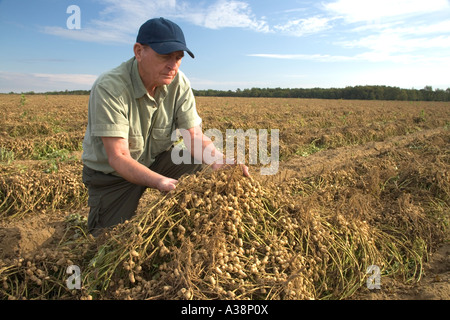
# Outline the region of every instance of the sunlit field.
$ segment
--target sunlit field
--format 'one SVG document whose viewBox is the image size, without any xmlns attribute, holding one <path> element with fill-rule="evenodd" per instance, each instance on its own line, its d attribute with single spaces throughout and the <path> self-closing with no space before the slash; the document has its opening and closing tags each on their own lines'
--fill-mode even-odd
<svg viewBox="0 0 450 320">
<path fill-rule="evenodd" d="M 87 123 L 88 96 L 0 95 L 0 299 L 234 299 L 238 300 L 361 299 L 374 292 L 386 293 L 387 285 L 420 286 L 427 273 L 426 265 L 438 248 L 448 243 L 448 231 L 450 196 L 450 102 L 377 101 L 262 98 L 229 98 L 197 97 L 197 106 L 204 130 L 215 129 L 226 135 L 227 129 L 279 131 L 279 167 L 275 175 L 260 175 L 261 164 L 249 165 L 251 178 L 243 177 L 237 170 L 205 171 L 195 175 L 182 177 L 175 191 L 165 194 L 149 189 L 145 192 L 135 217 L 96 238 L 87 234 L 87 192 L 81 180 L 82 141 Z M 67 283 L 69 266 L 78 266 L 81 278 L 72 283 Z"/>
</svg>

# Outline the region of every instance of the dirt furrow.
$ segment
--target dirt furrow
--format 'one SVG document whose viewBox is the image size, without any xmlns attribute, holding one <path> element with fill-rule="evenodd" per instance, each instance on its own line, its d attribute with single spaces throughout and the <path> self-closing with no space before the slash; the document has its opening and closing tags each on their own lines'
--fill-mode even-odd
<svg viewBox="0 0 450 320">
<path fill-rule="evenodd" d="M 444 128 L 436 128 L 412 133 L 408 135 L 392 137 L 384 141 L 374 142 L 370 142 L 363 145 L 339 147 L 341 148 L 324 150 L 306 157 L 296 157 L 285 162 L 280 163 L 280 167 L 276 179 L 280 178 L 284 179 L 291 176 L 302 177 L 306 177 L 332 171 L 353 162 L 357 159 L 368 157 L 372 157 L 383 154 L 397 148 L 405 147 L 417 139 L 428 139 L 433 136 L 449 132 Z"/>
</svg>

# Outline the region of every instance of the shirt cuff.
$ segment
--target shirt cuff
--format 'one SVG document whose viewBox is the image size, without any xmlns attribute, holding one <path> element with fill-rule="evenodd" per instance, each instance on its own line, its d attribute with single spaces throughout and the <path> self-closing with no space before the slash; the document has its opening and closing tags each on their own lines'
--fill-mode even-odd
<svg viewBox="0 0 450 320">
<path fill-rule="evenodd" d="M 119 137 L 127 139 L 128 137 L 129 127 L 124 125 L 108 124 L 105 124 L 101 125 L 94 125 L 91 134 L 91 136 L 104 137 Z"/>
</svg>

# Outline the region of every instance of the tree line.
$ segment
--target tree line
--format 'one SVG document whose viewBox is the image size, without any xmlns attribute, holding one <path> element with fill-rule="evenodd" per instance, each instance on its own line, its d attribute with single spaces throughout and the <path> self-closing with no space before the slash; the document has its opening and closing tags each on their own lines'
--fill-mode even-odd
<svg viewBox="0 0 450 320">
<path fill-rule="evenodd" d="M 450 87 L 445 90 L 439 89 L 433 90 L 431 86 L 427 86 L 422 89 L 403 89 L 398 87 L 382 86 L 349 86 L 344 88 L 255 88 L 232 91 L 231 90 L 225 91 L 209 89 L 210 90 L 193 90 L 196 96 L 242 97 L 262 97 L 285 98 L 340 99 L 375 100 L 389 100 L 412 101 L 450 101 Z"/>
<path fill-rule="evenodd" d="M 388 100 L 411 101 L 450 101 L 450 87 L 445 90 L 439 89 L 433 90 L 432 86 L 427 86 L 422 89 L 403 89 L 398 87 L 382 86 L 348 86 L 344 88 L 259 88 L 228 90 L 229 91 L 211 89 L 205 90 L 193 90 L 195 96 L 220 97 L 256 97 L 279 98 L 298 98 L 321 99 L 367 100 Z M 47 95 L 89 95 L 91 90 L 74 90 L 72 91 L 67 90 L 63 91 L 56 91 L 41 93 Z M 26 95 L 38 94 L 31 91 L 22 93 Z"/>
</svg>

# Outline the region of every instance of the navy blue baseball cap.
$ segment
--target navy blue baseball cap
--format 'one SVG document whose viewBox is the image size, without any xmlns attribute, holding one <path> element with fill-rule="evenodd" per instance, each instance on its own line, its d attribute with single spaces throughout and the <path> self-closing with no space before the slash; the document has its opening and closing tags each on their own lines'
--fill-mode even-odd
<svg viewBox="0 0 450 320">
<path fill-rule="evenodd" d="M 159 54 L 169 54 L 178 51 L 186 51 L 194 59 L 194 54 L 187 48 L 184 35 L 180 27 L 172 21 L 165 19 L 161 17 L 161 18 L 150 19 L 143 24 L 140 28 L 137 37 L 136 42 L 142 44 L 150 46 L 153 50 Z"/>
</svg>

